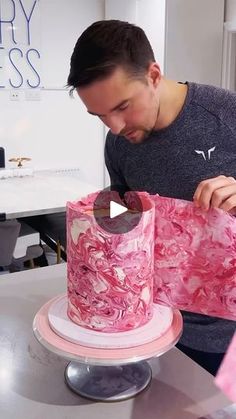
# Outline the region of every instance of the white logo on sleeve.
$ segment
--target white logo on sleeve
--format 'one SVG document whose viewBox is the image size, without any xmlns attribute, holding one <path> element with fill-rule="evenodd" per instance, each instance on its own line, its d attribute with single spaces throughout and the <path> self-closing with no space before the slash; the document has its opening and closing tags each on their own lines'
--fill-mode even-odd
<svg viewBox="0 0 236 419">
<path fill-rule="evenodd" d="M 208 150 L 207 151 L 208 160 L 210 160 L 211 156 L 211 153 L 214 152 L 214 151 L 216 147 L 215 145 L 214 147 L 213 147 Z M 203 156 L 204 160 L 207 160 L 206 156 L 204 151 L 200 150 L 194 150 L 196 153 Z"/>
</svg>

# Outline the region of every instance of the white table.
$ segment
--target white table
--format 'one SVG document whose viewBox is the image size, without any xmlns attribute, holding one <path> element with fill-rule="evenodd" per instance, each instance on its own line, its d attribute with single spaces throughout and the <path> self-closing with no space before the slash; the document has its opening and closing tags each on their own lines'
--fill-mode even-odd
<svg viewBox="0 0 236 419">
<path fill-rule="evenodd" d="M 0 179 L 0 215 L 1 219 L 11 219 L 29 216 L 53 213 L 65 211 L 67 201 L 72 201 L 80 198 L 92 192 L 95 192 L 98 188 L 95 186 L 82 181 L 76 176 L 69 176 L 57 174 L 35 172 L 34 176 L 16 177 L 5 179 Z"/>
<path fill-rule="evenodd" d="M 62 264 L 38 269 L 0 276 L 0 417 L 4 419 L 76 419 L 80 418 L 85 419 L 145 419 L 195 419 L 230 404 L 226 397 L 215 387 L 212 376 L 175 348 L 158 358 L 150 361 L 153 372 L 153 379 L 150 387 L 136 398 L 116 403 L 96 403 L 81 398 L 69 390 L 64 381 L 64 373 L 65 367 L 68 362 L 42 347 L 33 336 L 32 327 L 33 318 L 41 306 L 54 296 L 66 291 L 66 264 Z"/>
</svg>

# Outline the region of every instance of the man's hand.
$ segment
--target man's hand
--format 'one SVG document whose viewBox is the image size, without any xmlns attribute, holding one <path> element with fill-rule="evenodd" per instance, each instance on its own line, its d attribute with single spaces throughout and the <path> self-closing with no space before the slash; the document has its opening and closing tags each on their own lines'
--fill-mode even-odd
<svg viewBox="0 0 236 419">
<path fill-rule="evenodd" d="M 196 206 L 201 208 L 207 211 L 210 207 L 219 208 L 227 212 L 236 213 L 236 180 L 232 177 L 228 177 L 221 175 L 220 176 L 202 181 L 198 186 L 194 194 L 193 199 Z"/>
</svg>

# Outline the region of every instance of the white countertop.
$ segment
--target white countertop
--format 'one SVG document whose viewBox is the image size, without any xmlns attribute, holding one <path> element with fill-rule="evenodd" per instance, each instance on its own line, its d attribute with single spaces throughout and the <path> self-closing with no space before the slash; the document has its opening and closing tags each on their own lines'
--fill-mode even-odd
<svg viewBox="0 0 236 419">
<path fill-rule="evenodd" d="M 160 357 L 150 361 L 153 372 L 153 379 L 150 387 L 135 398 L 121 402 L 113 403 L 96 403 L 82 398 L 70 391 L 64 381 L 64 372 L 67 361 L 48 351 L 38 343 L 33 334 L 32 327 L 33 318 L 41 306 L 54 296 L 66 291 L 66 264 L 58 265 L 5 275 L 0 275 L 0 418 L 5 419 L 95 419 L 195 419 L 230 404 L 224 395 L 214 385 L 212 376 L 175 348 Z"/>
<path fill-rule="evenodd" d="M 74 201 L 92 192 L 97 191 L 97 187 L 82 181 L 77 177 L 55 174 L 35 172 L 34 176 L 16 177 L 4 179 L 0 179 L 0 214 L 5 214 L 7 219 L 17 218 L 27 216 L 60 212 L 65 210 L 67 201 Z"/>
</svg>

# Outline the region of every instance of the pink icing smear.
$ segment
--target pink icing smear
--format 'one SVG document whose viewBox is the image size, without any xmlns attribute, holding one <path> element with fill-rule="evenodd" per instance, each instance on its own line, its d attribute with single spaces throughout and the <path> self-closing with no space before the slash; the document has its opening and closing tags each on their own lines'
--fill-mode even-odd
<svg viewBox="0 0 236 419">
<path fill-rule="evenodd" d="M 84 327 L 105 332 L 116 332 L 129 330 L 145 324 L 151 319 L 153 302 L 153 262 L 154 240 L 154 206 L 147 193 L 139 193 L 139 197 L 143 203 L 145 210 L 138 225 L 128 233 L 122 234 L 111 234 L 103 230 L 97 223 L 93 214 L 93 204 L 97 194 L 95 193 L 80 201 L 67 204 L 67 250 L 68 288 L 68 315 L 72 321 Z M 105 200 L 103 204 L 104 208 L 108 208 L 110 202 Z M 132 202 L 132 192 L 129 196 Z M 115 193 L 111 191 L 111 197 Z"/>
<path fill-rule="evenodd" d="M 207 212 L 200 210 L 191 202 L 175 199 L 154 196 L 155 210 L 154 286 L 154 302 L 189 311 L 236 320 L 236 222 L 235 218 L 219 209 L 212 209 Z"/>
<path fill-rule="evenodd" d="M 230 344 L 222 362 L 215 379 L 216 384 L 232 401 L 236 402 L 236 332 Z"/>
</svg>

